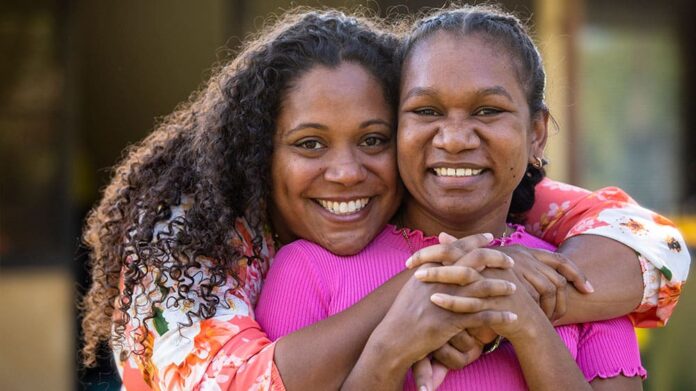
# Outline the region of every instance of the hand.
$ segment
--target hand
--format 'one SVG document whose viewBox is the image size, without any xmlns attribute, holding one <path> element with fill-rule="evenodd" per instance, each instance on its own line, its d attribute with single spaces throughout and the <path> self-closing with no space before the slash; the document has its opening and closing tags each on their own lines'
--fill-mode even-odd
<svg viewBox="0 0 696 391">
<path fill-rule="evenodd" d="M 507 322 L 515 319 L 516 315 L 506 311 L 486 310 L 473 313 L 457 313 L 441 309 L 431 303 L 432 298 L 440 294 L 445 294 L 458 296 L 463 295 L 481 297 L 508 295 L 514 291 L 514 285 L 505 280 L 488 280 L 474 269 L 464 266 L 448 266 L 458 271 L 458 284 L 440 284 L 424 283 L 413 277 L 405 284 L 389 310 L 370 338 L 374 346 L 379 346 L 383 354 L 388 356 L 390 351 L 400 360 L 399 366 L 407 364 L 407 368 L 433 351 L 441 347 L 450 339 L 464 329 L 485 326 Z M 425 271 L 435 267 L 429 264 L 420 267 L 418 272 Z M 496 256 L 497 260 L 506 258 Z M 428 273 L 424 276 L 427 280 Z"/>
<path fill-rule="evenodd" d="M 514 245 L 500 247 L 496 249 L 505 253 L 515 260 L 513 270 L 519 278 L 522 285 L 540 306 L 550 320 L 557 320 L 565 314 L 567 306 L 567 293 L 568 281 L 572 282 L 573 286 L 581 293 L 593 293 L 593 288 L 582 271 L 571 261 L 560 253 L 537 249 L 528 248 L 523 246 Z"/>
<path fill-rule="evenodd" d="M 484 345 L 494 339 L 496 334 L 491 332 L 491 337 L 487 340 L 481 339 L 471 333 L 471 330 L 490 330 L 490 328 L 476 328 L 474 329 L 464 330 L 454 336 L 444 345 L 433 352 L 432 357 L 439 362 L 448 368 L 454 370 L 462 368 L 479 358 L 482 353 Z"/>
<path fill-rule="evenodd" d="M 424 248 L 414 253 L 406 262 L 407 268 L 415 268 L 428 263 L 444 265 L 452 265 L 467 266 L 480 272 L 487 267 L 508 268 L 512 267 L 514 261 L 510 257 L 496 249 L 482 248 L 484 246 L 489 244 L 492 239 L 492 235 L 488 234 L 482 234 L 472 235 L 459 239 L 457 239 L 445 233 L 439 235 L 440 244 L 435 245 Z M 448 281 L 437 281 L 445 283 L 457 283 Z"/>
<path fill-rule="evenodd" d="M 513 342 L 533 341 L 538 330 L 549 325 L 549 321 L 541 309 L 525 289 L 517 289 L 513 294 L 488 297 L 481 297 L 471 296 L 465 297 L 442 293 L 432 295 L 431 299 L 433 303 L 446 310 L 463 314 L 469 314 L 490 311 L 501 311 L 516 314 L 510 322 L 491 324 L 490 328 L 497 334 L 505 337 Z M 511 269 L 506 270 L 490 268 L 481 273 L 487 278 L 509 282 L 515 285 L 522 283 Z"/>
</svg>

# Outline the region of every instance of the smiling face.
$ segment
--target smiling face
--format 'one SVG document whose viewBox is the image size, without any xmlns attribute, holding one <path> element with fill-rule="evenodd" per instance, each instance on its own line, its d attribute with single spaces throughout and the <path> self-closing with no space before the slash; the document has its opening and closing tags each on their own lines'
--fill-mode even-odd
<svg viewBox="0 0 696 391">
<path fill-rule="evenodd" d="M 354 63 L 345 62 L 335 68 L 316 66 L 300 77 L 284 97 L 277 121 L 272 165 L 274 225 L 279 232 L 289 231 L 285 238 L 299 237 L 315 242 L 338 255 L 347 255 L 359 252 L 378 234 L 394 213 L 400 201 L 400 186 L 398 182 L 393 135 L 393 118 L 379 82 L 361 66 Z"/>
<path fill-rule="evenodd" d="M 517 78 L 517 71 L 511 58 L 499 47 L 475 35 L 462 36 L 440 31 L 418 43 L 406 59 L 402 80 L 399 115 L 398 146 L 398 161 L 402 179 L 410 194 L 406 202 L 406 223 L 431 235 L 444 231 L 461 235 L 479 232 L 502 234 L 513 191 L 520 182 L 533 155 L 542 156 L 546 135 L 547 115 L 541 114 L 531 116 L 523 87 Z"/>
</svg>

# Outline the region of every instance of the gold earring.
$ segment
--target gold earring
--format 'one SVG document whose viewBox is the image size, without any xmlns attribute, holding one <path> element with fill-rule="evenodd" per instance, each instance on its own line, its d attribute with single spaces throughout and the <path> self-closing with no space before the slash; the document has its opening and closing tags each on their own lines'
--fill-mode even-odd
<svg viewBox="0 0 696 391">
<path fill-rule="evenodd" d="M 532 166 L 538 169 L 540 169 L 547 165 L 548 164 L 548 160 L 544 159 L 546 158 L 535 156 L 537 155 L 533 155 L 534 160 L 535 160 L 532 164 Z"/>
</svg>

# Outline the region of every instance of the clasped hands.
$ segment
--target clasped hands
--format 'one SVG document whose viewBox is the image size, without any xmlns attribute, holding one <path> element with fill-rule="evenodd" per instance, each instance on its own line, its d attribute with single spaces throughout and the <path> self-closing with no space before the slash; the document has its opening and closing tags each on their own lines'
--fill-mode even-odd
<svg viewBox="0 0 696 391">
<path fill-rule="evenodd" d="M 494 248 L 485 248 L 491 241 L 491 235 L 474 235 L 458 239 L 444 233 L 439 236 L 440 244 L 425 248 L 415 253 L 407 262 L 407 267 L 416 269 L 413 280 L 423 283 L 432 283 L 435 293 L 430 295 L 431 302 L 450 313 L 460 315 L 452 324 L 462 329 L 428 356 L 420 358 L 413 366 L 414 377 L 419 390 L 434 390 L 444 379 L 448 369 L 459 369 L 478 359 L 482 353 L 484 345 L 494 340 L 502 329 L 507 330 L 524 327 L 523 323 L 511 327 L 511 323 L 519 323 L 517 314 L 510 311 L 495 310 L 494 301 L 513 294 L 519 289 L 536 303 L 551 321 L 558 319 L 566 312 L 568 282 L 581 293 L 590 293 L 594 290 L 580 269 L 571 261 L 559 253 L 513 245 Z M 437 336 L 447 335 L 447 331 L 441 329 Z"/>
</svg>

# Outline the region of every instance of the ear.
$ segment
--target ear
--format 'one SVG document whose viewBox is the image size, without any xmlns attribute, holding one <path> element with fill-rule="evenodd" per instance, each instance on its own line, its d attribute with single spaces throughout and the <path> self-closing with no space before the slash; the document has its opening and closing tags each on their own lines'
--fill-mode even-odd
<svg viewBox="0 0 696 391">
<path fill-rule="evenodd" d="M 548 131 L 549 111 L 544 110 L 537 114 L 536 114 L 532 121 L 532 126 L 530 134 L 530 140 L 529 159 L 530 163 L 534 163 L 534 156 L 540 157 L 544 157 L 544 151 L 548 136 Z"/>
</svg>

